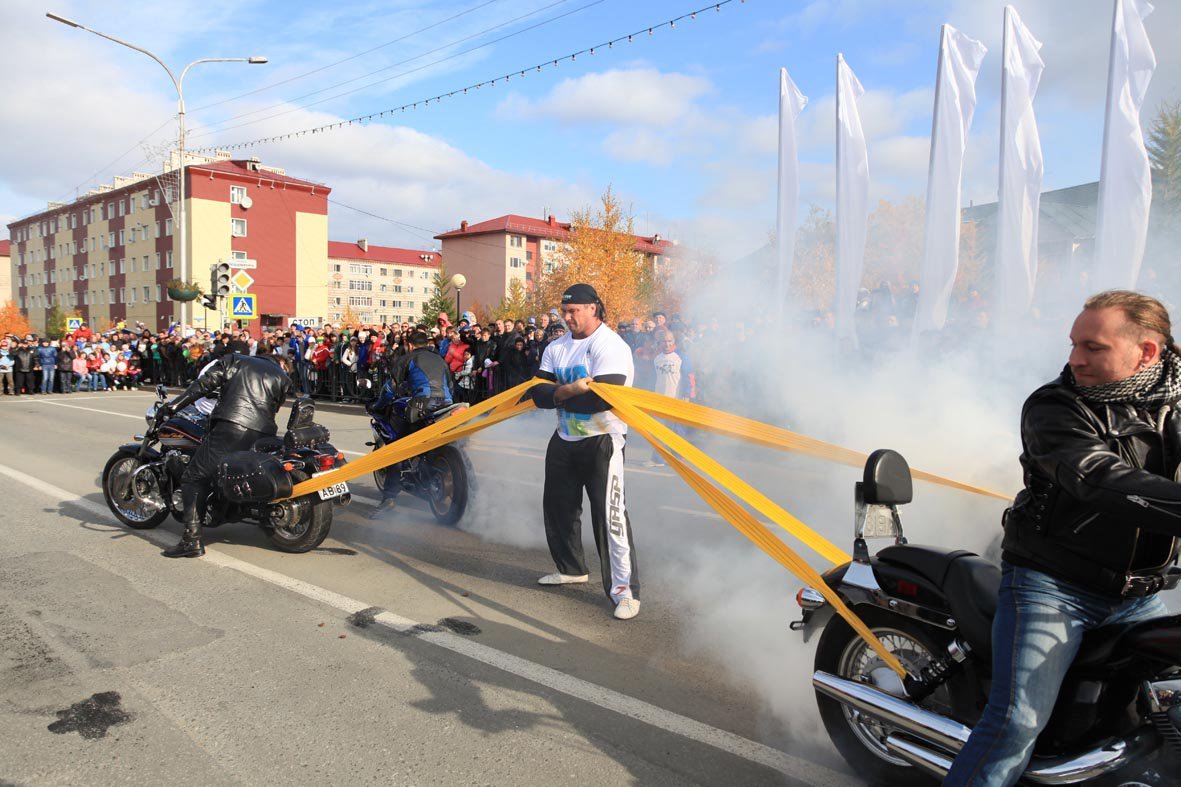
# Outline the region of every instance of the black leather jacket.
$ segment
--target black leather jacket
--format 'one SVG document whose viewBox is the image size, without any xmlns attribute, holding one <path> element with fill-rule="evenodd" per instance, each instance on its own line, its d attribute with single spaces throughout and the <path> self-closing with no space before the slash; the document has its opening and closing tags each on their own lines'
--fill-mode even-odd
<svg viewBox="0 0 1181 787">
<path fill-rule="evenodd" d="M 17 373 L 25 373 L 32 372 L 36 365 L 37 360 L 35 350 L 27 347 L 23 348 L 18 348 L 9 352 L 14 362 L 13 370 Z"/>
<path fill-rule="evenodd" d="M 1176 482 L 1181 455 L 1181 416 L 1176 412 L 1178 402 L 1144 408 L 1126 404 L 1088 404 L 1072 389 L 1064 376 L 1032 393 L 1023 408 L 1021 425 L 1023 452 L 1020 458 L 1025 474 L 1025 487 L 1005 515 L 1004 557 L 1007 562 L 1032 567 L 1103 594 L 1119 596 L 1129 574 L 1159 574 L 1176 559 L 1181 528 L 1181 483 Z"/>
<path fill-rule="evenodd" d="M 204 396 L 218 394 L 218 402 L 210 416 L 210 424 L 221 419 L 271 436 L 277 432 L 276 415 L 293 386 L 290 377 L 274 362 L 264 357 L 255 357 L 237 354 L 228 354 L 221 357 L 189 386 L 187 390 L 170 404 L 174 412 Z"/>
</svg>

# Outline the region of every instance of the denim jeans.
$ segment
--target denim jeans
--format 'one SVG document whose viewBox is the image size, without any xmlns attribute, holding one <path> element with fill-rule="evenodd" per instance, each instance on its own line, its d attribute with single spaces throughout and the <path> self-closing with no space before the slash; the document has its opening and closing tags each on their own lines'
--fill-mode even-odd
<svg viewBox="0 0 1181 787">
<path fill-rule="evenodd" d="M 42 372 L 41 393 L 53 393 L 56 368 L 55 366 L 42 366 Z"/>
<path fill-rule="evenodd" d="M 1035 570 L 1003 563 L 1002 579 L 992 631 L 993 659 L 993 681 L 987 707 L 943 784 L 948 785 L 997 786 L 1015 784 L 1031 759 L 1036 738 L 1048 722 L 1065 675 L 1078 652 L 1085 632 L 1103 625 L 1134 623 L 1168 614 L 1164 604 L 1157 596 L 1123 600 L 1107 598 Z"/>
<path fill-rule="evenodd" d="M 89 376 L 89 391 L 103 390 L 106 391 L 107 387 L 104 375 L 98 372 L 92 372 Z M 97 386 L 101 385 L 101 389 Z"/>
</svg>

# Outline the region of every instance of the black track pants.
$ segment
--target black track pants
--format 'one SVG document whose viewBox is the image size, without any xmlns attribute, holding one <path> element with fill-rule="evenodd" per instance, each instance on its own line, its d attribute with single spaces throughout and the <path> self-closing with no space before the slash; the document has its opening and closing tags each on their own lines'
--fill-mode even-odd
<svg viewBox="0 0 1181 787">
<path fill-rule="evenodd" d="M 638 600 L 640 587 L 638 569 L 629 518 L 625 507 L 623 465 L 624 437 L 603 435 L 573 441 L 564 440 L 555 432 L 549 443 L 546 455 L 543 512 L 547 541 L 558 571 L 567 575 L 583 575 L 588 573 L 584 557 L 581 532 L 581 515 L 584 488 L 589 498 L 593 531 L 601 566 L 603 588 L 614 602 L 627 595 Z"/>
</svg>

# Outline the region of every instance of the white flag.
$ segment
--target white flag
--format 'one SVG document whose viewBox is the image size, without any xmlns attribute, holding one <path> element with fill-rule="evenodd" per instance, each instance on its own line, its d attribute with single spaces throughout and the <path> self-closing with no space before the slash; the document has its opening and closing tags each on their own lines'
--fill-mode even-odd
<svg viewBox="0 0 1181 787">
<path fill-rule="evenodd" d="M 1013 327 L 1016 320 L 1028 313 L 1032 303 L 1038 267 L 1038 223 L 1043 170 L 1043 157 L 1033 104 L 1044 67 L 1039 51 L 1042 45 L 1025 26 L 1013 6 L 1005 6 L 1002 76 L 1000 158 L 996 253 L 999 321 L 1002 326 Z"/>
<path fill-rule="evenodd" d="M 791 79 L 785 68 L 780 68 L 778 196 L 776 230 L 776 246 L 778 265 L 777 294 L 780 314 L 786 309 L 793 263 L 799 196 L 798 154 L 795 121 L 807 104 L 808 100 Z"/>
<path fill-rule="evenodd" d="M 866 142 L 856 101 L 866 92 L 841 55 L 837 56 L 836 142 L 836 231 L 837 235 L 835 313 L 837 339 L 856 341 L 855 312 L 862 274 L 868 215 L 869 168 Z"/>
<path fill-rule="evenodd" d="M 1098 206 L 1099 214 L 1095 248 L 1094 289 L 1122 288 L 1131 290 L 1136 285 L 1145 247 L 1152 190 L 1150 164 L 1145 147 L 1140 120 L 1141 107 L 1157 62 L 1142 21 L 1153 11 L 1153 6 L 1144 0 L 1115 0 Z"/>
<path fill-rule="evenodd" d="M 920 272 L 920 290 L 914 325 L 915 336 L 943 328 L 958 267 L 962 170 L 965 147 L 976 103 L 975 82 L 987 49 L 982 43 L 968 37 L 949 25 L 942 25 L 932 132 L 926 207 L 924 255 Z"/>
</svg>

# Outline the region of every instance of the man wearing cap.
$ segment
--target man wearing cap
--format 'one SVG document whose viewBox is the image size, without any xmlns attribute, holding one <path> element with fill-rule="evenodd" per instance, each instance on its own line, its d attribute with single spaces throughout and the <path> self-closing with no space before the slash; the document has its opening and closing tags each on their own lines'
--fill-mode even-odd
<svg viewBox="0 0 1181 787">
<path fill-rule="evenodd" d="M 632 354 L 625 342 L 603 322 L 606 310 L 592 286 L 580 283 L 567 288 L 562 297 L 561 312 L 570 332 L 550 343 L 544 351 L 538 376 L 553 383 L 532 388 L 533 403 L 541 409 L 557 409 L 558 427 L 547 448 L 543 497 L 543 512 L 547 541 L 558 571 L 538 579 L 543 586 L 587 582 L 589 577 L 583 554 L 581 531 L 582 496 L 584 488 L 590 500 L 592 525 L 600 562 L 604 590 L 615 605 L 614 617 L 624 620 L 636 617 L 640 608 L 638 570 L 624 495 L 623 460 L 626 424 L 610 410 L 610 406 L 588 388 L 591 381 L 630 386 L 634 373 Z"/>
</svg>

